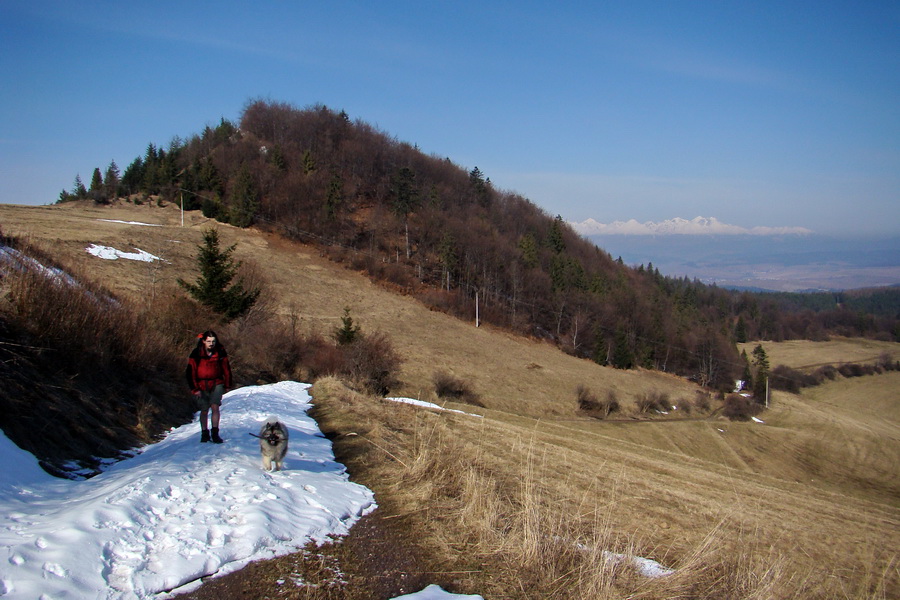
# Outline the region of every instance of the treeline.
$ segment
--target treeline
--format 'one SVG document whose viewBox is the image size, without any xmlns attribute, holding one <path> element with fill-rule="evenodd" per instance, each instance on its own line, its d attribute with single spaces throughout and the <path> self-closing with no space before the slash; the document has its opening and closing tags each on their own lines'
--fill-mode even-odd
<svg viewBox="0 0 900 600">
<path fill-rule="evenodd" d="M 833 330 L 822 312 L 782 310 L 777 302 L 756 294 L 730 292 L 686 279 L 664 277 L 651 266 L 630 269 L 574 232 L 560 217 L 553 218 L 521 195 L 497 189 L 478 167 L 467 170 L 442 157 L 428 154 L 344 113 L 319 105 L 301 109 L 282 103 L 255 100 L 246 106 L 238 126 L 224 119 L 187 140 L 175 139 L 165 151 L 152 145 L 121 174 L 91 185 L 100 201 L 109 200 L 109 191 L 135 198 L 183 202 L 186 209 L 242 227 L 257 225 L 296 239 L 318 243 L 330 256 L 418 298 L 437 309 L 552 340 L 569 353 L 621 368 L 644 367 L 679 373 L 711 386 L 726 387 L 745 369 L 735 341 L 825 336 Z M 891 323 L 849 323 L 833 315 L 847 335 L 898 335 L 895 317 Z M 66 193 L 59 198 L 90 197 L 90 191 Z"/>
<path fill-rule="evenodd" d="M 808 310 L 815 312 L 825 312 L 844 309 L 852 313 L 868 315 L 877 318 L 881 317 L 896 318 L 900 315 L 900 286 L 895 285 L 890 287 L 861 289 L 835 292 L 811 292 L 799 293 L 777 292 L 767 292 L 766 296 L 775 302 L 781 309 L 793 312 Z"/>
</svg>

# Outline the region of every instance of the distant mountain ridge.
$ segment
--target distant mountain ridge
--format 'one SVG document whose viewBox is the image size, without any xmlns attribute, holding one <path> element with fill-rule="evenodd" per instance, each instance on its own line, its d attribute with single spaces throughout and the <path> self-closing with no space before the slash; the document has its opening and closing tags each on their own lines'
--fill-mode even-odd
<svg viewBox="0 0 900 600">
<path fill-rule="evenodd" d="M 582 222 L 569 222 L 575 231 L 585 236 L 600 235 L 758 235 L 762 236 L 773 235 L 807 235 L 813 233 L 809 229 L 801 227 L 771 227 L 759 226 L 748 228 L 724 223 L 713 217 L 698 216 L 690 220 L 678 217 L 660 222 L 649 221 L 641 223 L 633 219 L 605 224 L 590 218 Z"/>
</svg>

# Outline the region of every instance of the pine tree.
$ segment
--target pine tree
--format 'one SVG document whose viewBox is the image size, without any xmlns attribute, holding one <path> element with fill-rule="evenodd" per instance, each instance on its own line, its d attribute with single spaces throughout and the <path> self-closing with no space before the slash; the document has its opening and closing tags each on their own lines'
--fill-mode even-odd
<svg viewBox="0 0 900 600">
<path fill-rule="evenodd" d="M 616 330 L 612 355 L 611 359 L 611 363 L 613 367 L 621 369 L 632 369 L 635 363 L 635 357 L 630 345 L 627 332 L 624 327 L 619 326 Z"/>
<path fill-rule="evenodd" d="M 353 343 L 359 335 L 360 327 L 358 324 L 355 325 L 351 316 L 349 307 L 344 309 L 344 314 L 341 318 L 342 326 L 335 329 L 334 336 L 339 345 L 348 345 Z"/>
<path fill-rule="evenodd" d="M 747 342 L 748 336 L 746 323 L 742 314 L 738 319 L 735 329 L 734 337 L 737 343 L 743 343 Z"/>
<path fill-rule="evenodd" d="M 95 168 L 93 172 L 89 190 L 88 191 L 89 196 L 96 202 L 103 202 L 105 198 L 102 174 L 99 168 Z"/>
<path fill-rule="evenodd" d="M 518 247 L 521 252 L 521 258 L 524 265 L 528 268 L 533 268 L 538 266 L 538 246 L 534 236 L 530 233 L 526 233 L 520 238 Z"/>
<path fill-rule="evenodd" d="M 77 199 L 83 199 L 87 198 L 88 194 L 87 190 L 84 185 L 80 177 L 81 176 L 77 174 L 74 182 L 71 196 L 75 197 Z"/>
<path fill-rule="evenodd" d="M 562 228 L 563 226 L 563 218 L 558 214 L 551 224 L 546 243 L 552 250 L 558 254 L 563 252 L 566 248 L 565 242 L 563 238 Z"/>
<path fill-rule="evenodd" d="M 753 394 L 757 401 L 761 403 L 765 402 L 766 396 L 769 371 L 769 361 L 766 353 L 761 345 L 757 345 L 752 352 L 753 362 L 756 368 L 753 384 Z"/>
<path fill-rule="evenodd" d="M 235 263 L 232 257 L 236 244 L 222 250 L 219 246 L 219 238 L 217 229 L 210 228 L 203 232 L 204 245 L 198 247 L 199 252 L 197 259 L 200 275 L 194 285 L 179 278 L 178 282 L 195 300 L 222 315 L 228 320 L 232 320 L 248 312 L 259 297 L 261 289 L 244 290 L 243 279 L 231 284 L 241 263 Z"/>
<path fill-rule="evenodd" d="M 344 200 L 343 183 L 339 173 L 334 172 L 328 187 L 324 207 L 325 215 L 327 220 L 332 221 L 337 220 L 338 211 Z"/>
<path fill-rule="evenodd" d="M 259 208 L 259 203 L 256 190 L 251 173 L 245 163 L 241 168 L 229 195 L 229 222 L 235 226 L 245 228 L 253 224 L 257 212 Z"/>
<path fill-rule="evenodd" d="M 118 198 L 119 194 L 120 176 L 120 172 L 116 162 L 112 160 L 106 170 L 104 181 L 104 188 L 106 197 L 108 200 Z"/>
</svg>

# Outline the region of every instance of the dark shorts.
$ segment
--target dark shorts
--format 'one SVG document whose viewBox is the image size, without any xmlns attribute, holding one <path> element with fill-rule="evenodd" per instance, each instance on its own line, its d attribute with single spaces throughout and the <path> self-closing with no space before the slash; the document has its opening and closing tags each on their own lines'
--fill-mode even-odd
<svg viewBox="0 0 900 600">
<path fill-rule="evenodd" d="M 217 405 L 221 406 L 224 393 L 224 384 L 218 384 L 210 391 L 201 390 L 199 394 L 195 396 L 197 407 L 201 411 L 209 410 L 211 405 Z"/>
</svg>

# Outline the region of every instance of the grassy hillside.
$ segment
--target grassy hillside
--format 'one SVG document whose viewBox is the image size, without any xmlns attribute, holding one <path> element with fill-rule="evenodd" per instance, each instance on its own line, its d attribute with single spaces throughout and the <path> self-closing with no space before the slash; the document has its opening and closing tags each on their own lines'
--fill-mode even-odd
<svg viewBox="0 0 900 600">
<path fill-rule="evenodd" d="M 807 340 L 792 340 L 781 342 L 762 341 L 739 344 L 738 348 L 749 355 L 758 344 L 762 344 L 772 366 L 783 365 L 806 372 L 828 365 L 836 366 L 847 363 L 875 364 L 885 356 L 892 361 L 900 360 L 900 344 L 889 342 L 858 338 L 847 338 L 835 337 L 828 341 L 814 342 Z"/>
<path fill-rule="evenodd" d="M 356 478 L 373 488 L 392 517 L 425 537 L 430 571 L 456 589 L 493 598 L 891 598 L 900 595 L 897 548 L 900 537 L 900 373 L 831 381 L 798 395 L 777 392 L 762 422 L 736 423 L 708 414 L 673 411 L 666 417 L 598 421 L 578 414 L 574 389 L 583 384 L 601 397 L 612 391 L 628 406 L 645 394 L 666 393 L 672 404 L 683 406 L 698 393 L 695 385 L 662 372 L 615 370 L 567 355 L 549 344 L 456 320 L 325 260 L 313 248 L 247 229 L 218 225 L 221 237 L 264 283 L 268 306 L 289 328 L 327 330 L 339 325 L 345 306 L 364 330 L 387 332 L 404 360 L 400 387 L 391 393 L 436 401 L 432 380 L 436 371 L 446 371 L 471 384 L 485 408 L 451 404 L 485 418 L 419 410 L 356 394 L 335 380 L 323 380 L 314 389 L 320 419 Z M 65 205 L 49 207 L 0 206 L 3 233 L 20 235 L 111 288 L 149 305 L 178 294 L 176 277 L 192 278 L 193 258 L 207 219 L 187 212 L 183 228 L 177 207 Z M 851 339 L 803 345 L 801 352 L 765 343 L 772 363 L 801 367 L 900 352 L 900 344 L 881 343 L 873 349 Z M 642 555 L 678 569 L 674 577 L 650 581 L 605 561 L 603 550 Z M 155 263 L 101 260 L 84 251 L 89 244 L 144 250 L 165 259 Z M 237 357 L 248 357 L 253 323 L 235 323 L 219 334 Z M 150 227 L 109 220 L 159 224 Z M 189 323 L 198 332 L 208 323 Z"/>
</svg>

